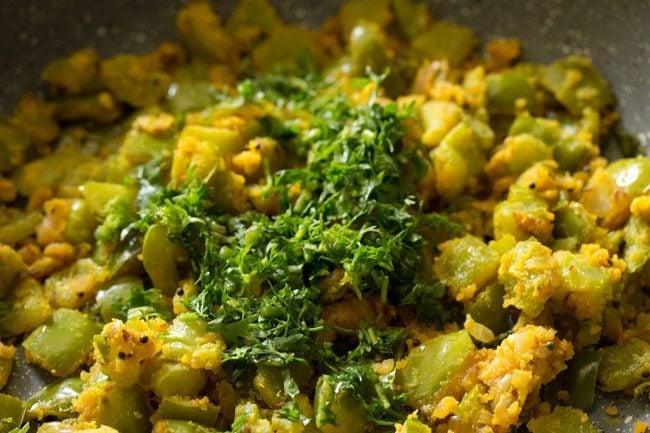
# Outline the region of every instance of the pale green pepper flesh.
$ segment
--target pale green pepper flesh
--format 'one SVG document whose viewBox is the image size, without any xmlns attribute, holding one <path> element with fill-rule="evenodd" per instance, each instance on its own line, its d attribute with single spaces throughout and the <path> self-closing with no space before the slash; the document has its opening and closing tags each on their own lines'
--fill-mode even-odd
<svg viewBox="0 0 650 433">
<path fill-rule="evenodd" d="M 160 420 L 155 423 L 153 432 L 158 432 L 158 431 L 170 433 L 219 433 L 219 430 L 190 421 L 178 420 Z"/>
<path fill-rule="evenodd" d="M 35 393 L 26 401 L 27 407 L 27 414 L 30 419 L 36 419 L 40 420 L 46 417 L 55 417 L 59 419 L 63 419 L 73 417 L 76 413 L 73 407 L 73 402 L 79 395 L 83 389 L 83 383 L 80 378 L 69 378 L 50 383 L 46 386 Z"/>
<path fill-rule="evenodd" d="M 633 386 L 647 379 L 647 375 L 650 370 L 650 344 L 638 338 L 634 338 L 627 341 L 605 348 L 601 350 L 602 358 L 598 372 L 598 380 L 603 390 L 608 391 L 619 391 Z"/>
<path fill-rule="evenodd" d="M 163 398 L 152 418 L 154 422 L 161 419 L 173 419 L 191 421 L 210 426 L 214 425 L 219 414 L 219 407 L 207 401 L 207 398 L 201 399 L 191 399 L 171 396 Z"/>
<path fill-rule="evenodd" d="M 395 382 L 400 385 L 402 390 L 408 393 L 408 403 L 415 407 L 421 406 L 434 397 L 436 393 L 475 348 L 468 333 L 464 331 L 441 336 L 425 342 L 417 347 L 413 348 L 405 360 L 405 365 L 396 371 Z"/>
<path fill-rule="evenodd" d="M 445 59 L 453 64 L 457 64 L 461 62 L 471 53 L 478 43 L 476 36 L 470 29 L 447 22 L 436 22 L 427 30 L 414 38 L 411 42 L 412 48 L 425 54 L 428 58 Z"/>
<path fill-rule="evenodd" d="M 173 362 L 161 362 L 160 366 L 152 372 L 151 387 L 158 395 L 165 396 L 181 396 L 196 397 L 207 382 L 207 374 L 205 370 L 192 368 L 181 363 Z"/>
<path fill-rule="evenodd" d="M 574 56 L 557 61 L 547 68 L 544 74 L 542 82 L 554 95 L 572 114 L 579 115 L 584 108 L 591 107 L 598 111 L 603 109 L 613 102 L 613 97 L 607 83 L 594 67 L 588 59 Z"/>
<path fill-rule="evenodd" d="M 557 406 L 552 413 L 540 416 L 528 422 L 527 426 L 531 433 L 598 433 L 598 431 L 588 420 L 584 412 L 573 408 Z"/>
<path fill-rule="evenodd" d="M 48 64 L 43 72 L 44 94 L 23 97 L 11 116 L 0 120 L 0 188 L 0 234 L 0 337 L 24 346 L 27 360 L 58 376 L 81 375 L 55 382 L 33 395 L 27 403 L 28 420 L 63 419 L 43 425 L 42 432 L 95 431 L 214 433 L 218 431 L 269 433 L 366 433 L 394 429 L 406 433 L 431 433 L 437 427 L 462 432 L 520 428 L 528 418 L 531 432 L 593 431 L 580 412 L 558 407 L 550 414 L 530 404 L 571 357 L 570 344 L 577 352 L 566 373 L 571 405 L 586 409 L 591 405 L 596 377 L 604 389 L 641 393 L 648 391 L 648 344 L 643 338 L 646 302 L 637 288 L 647 284 L 650 255 L 650 161 L 644 157 L 607 164 L 599 148 L 615 122 L 614 99 L 606 82 L 586 58 L 570 57 L 548 65 L 515 64 L 521 48 L 516 40 L 494 40 L 479 51 L 477 34 L 465 27 L 431 18 L 425 0 L 350 0 L 318 30 L 283 23 L 270 0 L 243 0 L 224 24 L 208 0 L 197 0 L 182 7 L 175 22 L 182 46 L 166 42 L 148 54 L 119 54 L 104 60 L 90 47 Z M 557 328 L 559 342 L 524 341 L 537 354 L 564 353 L 525 395 L 519 387 L 529 365 L 495 386 L 481 368 L 494 367 L 521 329 L 540 339 L 544 328 Z M 507 426 L 493 426 L 510 392 L 517 401 L 509 411 L 525 410 Z M 13 347 L 0 358 L 0 386 L 12 367 Z M 357 161 L 368 174 L 353 191 L 338 188 L 355 178 Z M 0 396 L 0 433 L 4 427 L 3 411 L 24 407 Z M 336 242 L 357 231 L 359 245 L 348 258 L 348 246 Z M 61 231 L 54 216 L 54 202 L 66 210 Z M 295 234 L 292 223 L 305 218 Z"/>
<path fill-rule="evenodd" d="M 26 410 L 26 404 L 17 398 L 6 394 L 0 394 L 0 433 L 10 433 L 15 428 L 19 427 L 22 423 Z"/>
<path fill-rule="evenodd" d="M 112 384 L 108 383 L 103 385 L 101 384 L 95 386 L 104 386 L 106 390 L 106 394 L 101 400 L 98 410 L 98 423 L 112 427 L 121 432 L 146 433 L 151 432 L 151 425 L 149 421 L 149 411 L 147 403 L 141 391 L 135 388 L 119 388 Z"/>
<path fill-rule="evenodd" d="M 101 330 L 98 325 L 86 315 L 75 310 L 61 308 L 55 311 L 51 320 L 35 331 L 24 341 L 23 345 L 28 360 L 41 366 L 56 376 L 65 377 L 72 373 L 84 363 L 92 347 L 92 337 Z"/>
</svg>

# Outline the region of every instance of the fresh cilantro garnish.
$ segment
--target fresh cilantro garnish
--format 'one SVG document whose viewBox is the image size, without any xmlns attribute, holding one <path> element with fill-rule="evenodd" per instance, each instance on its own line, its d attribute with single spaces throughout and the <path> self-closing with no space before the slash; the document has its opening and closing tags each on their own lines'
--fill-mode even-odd
<svg viewBox="0 0 650 433">
<path fill-rule="evenodd" d="M 369 361 L 402 356 L 406 332 L 400 328 L 382 329 L 365 322 L 356 335 L 356 343 L 344 352 L 330 344 L 317 344 L 316 336 L 328 329 L 322 317 L 323 288 L 320 283 L 331 273 L 342 270 L 353 293 L 359 297 L 378 296 L 381 302 L 412 306 L 421 321 L 440 323 L 450 320 L 450 310 L 445 303 L 443 286 L 421 271 L 426 263 L 426 249 L 433 251 L 439 236 L 459 235 L 461 228 L 438 213 L 424 213 L 415 188 L 424 173 L 422 148 L 405 144 L 403 126 L 410 113 L 393 103 L 353 106 L 342 94 L 324 95 L 318 92 L 319 85 L 300 78 L 272 75 L 241 82 L 237 103 L 271 104 L 308 115 L 312 118 L 307 129 L 269 115 L 261 119 L 261 132 L 280 141 L 301 163 L 267 175 L 266 193 L 279 195 L 281 211 L 273 217 L 252 210 L 239 215 L 226 215 L 215 209 L 210 198 L 215 192 L 193 179 L 181 185 L 164 185 L 160 161 L 143 166 L 138 173 L 140 219 L 129 227 L 143 234 L 152 223 L 164 224 L 171 240 L 185 248 L 199 289 L 198 295 L 187 302 L 186 306 L 208 320 L 210 329 L 220 334 L 228 344 L 223 360 L 234 381 L 259 362 L 284 368 L 295 362 L 316 366 L 316 373 L 327 375 L 363 405 L 374 424 L 388 426 L 406 417 L 405 396 L 394 392 L 391 375 L 377 375 Z M 300 389 L 287 378 L 284 391 L 292 398 L 281 410 L 286 419 L 305 421 L 293 399 Z"/>
</svg>

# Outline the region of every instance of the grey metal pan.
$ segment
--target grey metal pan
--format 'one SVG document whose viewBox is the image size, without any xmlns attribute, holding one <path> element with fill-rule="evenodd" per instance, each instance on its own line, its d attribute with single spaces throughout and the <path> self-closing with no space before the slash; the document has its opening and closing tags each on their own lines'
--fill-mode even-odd
<svg viewBox="0 0 650 433">
<path fill-rule="evenodd" d="M 610 82 L 617 97 L 625 129 L 640 140 L 646 150 L 650 145 L 650 0 L 430 0 L 433 16 L 470 26 L 485 40 L 495 36 L 517 36 L 523 41 L 526 59 L 544 62 L 572 53 L 582 54 L 591 57 Z M 80 47 L 93 46 L 105 56 L 124 51 L 145 52 L 161 41 L 174 39 L 174 13 L 185 2 L 178 0 L 0 0 L 0 112 L 8 113 L 20 93 L 37 89 L 39 72 L 47 61 Z M 631 432 L 634 420 L 650 421 L 650 404 L 647 398 L 634 401 L 624 396 L 601 395 L 592 412 L 592 420 L 606 432 Z M 337 11 L 343 0 L 274 0 L 281 14 L 288 21 L 315 26 Z M 51 378 L 41 370 L 27 366 L 20 358 L 5 392 L 26 398 Z M 236 0 L 213 0 L 218 11 L 226 16 L 233 7 Z M 606 417 L 603 408 L 612 402 L 622 411 L 618 417 Z"/>
</svg>

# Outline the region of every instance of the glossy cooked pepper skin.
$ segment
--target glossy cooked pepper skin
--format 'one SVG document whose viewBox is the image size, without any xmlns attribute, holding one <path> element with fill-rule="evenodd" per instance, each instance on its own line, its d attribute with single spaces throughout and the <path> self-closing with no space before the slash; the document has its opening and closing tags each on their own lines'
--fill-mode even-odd
<svg viewBox="0 0 650 433">
<path fill-rule="evenodd" d="M 581 411 L 551 406 L 550 389 L 560 385 L 569 392 L 568 403 L 587 411 L 597 382 L 606 390 L 647 393 L 648 263 L 650 256 L 650 162 L 642 157 L 607 163 L 599 147 L 616 127 L 611 90 L 590 62 L 574 56 L 545 65 L 515 62 L 522 51 L 518 40 L 492 40 L 480 51 L 477 35 L 467 28 L 433 18 L 422 0 L 350 0 L 320 28 L 307 29 L 283 22 L 269 0 L 244 0 L 225 21 L 206 0 L 188 2 L 175 19 L 181 45 L 164 43 L 149 53 L 120 53 L 104 59 L 92 49 L 83 49 L 48 65 L 43 73 L 44 94 L 23 97 L 12 114 L 0 120 L 0 337 L 25 348 L 28 360 L 62 378 L 28 399 L 26 417 L 43 432 L 342 433 L 510 432 L 529 422 L 530 431 L 594 431 Z M 14 349 L 0 344 L 0 386 L 8 374 Z"/>
<path fill-rule="evenodd" d="M 65 377 L 71 374 L 85 363 L 92 348 L 92 337 L 100 331 L 100 325 L 84 314 L 75 310 L 61 308 L 55 311 L 51 319 L 31 334 L 23 344 L 28 362 L 34 363 L 44 368 L 56 376 Z"/>
</svg>

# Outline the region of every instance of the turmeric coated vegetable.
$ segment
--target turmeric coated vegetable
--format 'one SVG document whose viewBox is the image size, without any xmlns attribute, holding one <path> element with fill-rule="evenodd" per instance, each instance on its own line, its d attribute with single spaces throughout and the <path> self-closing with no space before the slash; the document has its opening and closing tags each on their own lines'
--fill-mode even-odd
<svg viewBox="0 0 650 433">
<path fill-rule="evenodd" d="M 600 350 L 603 358 L 602 359 L 598 373 L 598 379 L 604 390 L 611 391 L 622 390 L 635 385 L 647 378 L 647 372 L 650 367 L 650 344 L 640 339 L 634 338 Z"/>
<path fill-rule="evenodd" d="M 560 433 L 569 431 L 579 433 L 595 433 L 599 431 L 589 423 L 587 415 L 583 412 L 577 409 L 566 407 L 557 406 L 552 413 L 540 416 L 530 421 L 527 426 L 532 433 Z"/>
<path fill-rule="evenodd" d="M 149 432 L 151 428 L 149 420 L 149 409 L 146 401 L 141 391 L 136 388 L 124 388 L 116 386 L 109 382 L 100 382 L 86 388 L 74 402 L 74 408 L 79 414 L 79 420 L 83 421 L 94 422 L 98 425 L 105 425 L 111 427 L 120 432 L 126 431 L 137 433 Z"/>
<path fill-rule="evenodd" d="M 513 305 L 531 317 L 536 317 L 542 312 L 545 303 L 554 293 L 560 282 L 560 278 L 558 274 L 558 265 L 550 250 L 535 240 L 521 241 L 502 257 L 498 272 L 499 282 L 505 286 L 506 294 L 504 301 L 504 306 Z"/>
<path fill-rule="evenodd" d="M 157 433 L 218 433 L 218 430 L 190 421 L 176 420 L 160 420 L 155 423 L 152 432 Z"/>
<path fill-rule="evenodd" d="M 613 97 L 605 80 L 594 67 L 588 59 L 571 55 L 565 59 L 558 60 L 546 69 L 542 82 L 567 109 L 572 114 L 579 115 L 584 108 L 590 107 L 600 111 L 613 102 Z"/>
<path fill-rule="evenodd" d="M 452 64 L 458 64 L 468 56 L 478 43 L 475 34 L 469 29 L 451 23 L 441 22 L 436 22 L 421 34 L 415 37 L 411 42 L 411 46 L 418 51 L 430 58 L 439 59 L 446 59 Z"/>
<path fill-rule="evenodd" d="M 6 302 L 6 310 L 0 314 L 0 336 L 5 337 L 10 337 L 31 332 L 44 322 L 49 319 L 52 314 L 53 310 L 45 293 L 42 287 L 37 281 L 27 277 L 21 280 L 13 289 Z"/>
<path fill-rule="evenodd" d="M 14 361 L 14 357 L 16 353 L 16 348 L 11 345 L 5 345 L 0 342 L 0 390 L 4 387 L 8 380 L 12 371 Z"/>
<path fill-rule="evenodd" d="M 0 124 L 0 388 L 12 393 L 23 362 L 49 382 L 23 401 L 0 393 L 0 432 L 77 433 L 428 433 L 595 432 L 588 418 L 598 389 L 644 398 L 650 390 L 650 159 L 642 155 L 609 162 L 600 148 L 621 130 L 611 88 L 588 58 L 571 56 L 544 64 L 518 62 L 524 48 L 517 39 L 493 39 L 482 46 L 473 30 L 432 16 L 425 0 L 347 0 L 338 14 L 315 28 L 284 22 L 271 0 L 243 0 L 222 20 L 220 3 L 192 0 L 181 7 L 174 22 L 180 43 L 163 43 L 149 52 L 103 54 L 87 47 L 48 63 L 40 76 L 44 91 L 23 96 Z"/>
<path fill-rule="evenodd" d="M 496 279 L 497 271 L 499 264 L 499 256 L 497 252 L 491 249 L 480 240 L 472 236 L 454 239 L 444 244 L 440 245 L 441 253 L 434 266 L 436 277 L 445 282 L 451 292 L 458 300 L 468 300 L 489 283 Z"/>
</svg>

